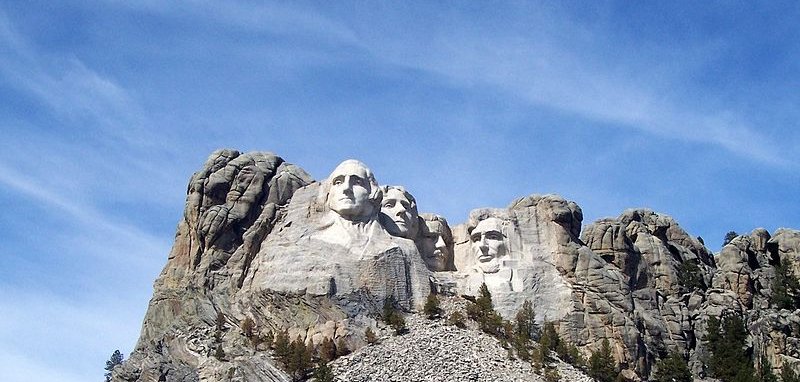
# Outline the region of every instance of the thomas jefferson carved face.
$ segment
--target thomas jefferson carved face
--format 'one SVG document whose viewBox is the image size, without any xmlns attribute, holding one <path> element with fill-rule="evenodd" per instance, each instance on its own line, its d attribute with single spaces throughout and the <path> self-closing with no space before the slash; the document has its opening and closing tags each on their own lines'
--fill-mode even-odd
<svg viewBox="0 0 800 382">
<path fill-rule="evenodd" d="M 370 216 L 373 212 L 374 206 L 370 198 L 374 187 L 377 187 L 369 169 L 361 162 L 353 160 L 346 160 L 336 167 L 329 178 L 330 186 L 327 196 L 327 202 L 329 207 L 343 218 L 349 220 L 358 220 Z"/>
<path fill-rule="evenodd" d="M 452 233 L 443 218 L 435 218 L 430 220 L 426 217 L 425 223 L 420 244 L 420 251 L 424 261 L 429 270 L 434 271 L 446 271 L 449 263 L 453 256 L 452 247 Z"/>
<path fill-rule="evenodd" d="M 470 240 L 473 251 L 476 257 L 478 267 L 485 273 L 494 273 L 498 271 L 500 263 L 498 259 L 506 255 L 506 248 L 502 231 L 502 221 L 497 218 L 489 218 L 481 220 L 471 232 Z"/>
<path fill-rule="evenodd" d="M 392 235 L 412 239 L 416 237 L 418 230 L 418 215 L 414 199 L 403 188 L 391 186 L 388 187 L 384 186 L 384 192 L 381 204 L 380 219 L 382 226 Z"/>
</svg>

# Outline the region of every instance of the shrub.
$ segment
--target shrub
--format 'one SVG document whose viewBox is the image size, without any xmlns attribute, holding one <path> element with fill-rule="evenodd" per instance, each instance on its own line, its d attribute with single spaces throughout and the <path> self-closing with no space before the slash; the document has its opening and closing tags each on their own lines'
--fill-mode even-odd
<svg viewBox="0 0 800 382">
<path fill-rule="evenodd" d="M 383 312 L 383 319 L 385 323 L 391 326 L 394 330 L 396 335 L 401 335 L 406 331 L 406 327 L 405 320 L 399 310 L 395 306 L 393 298 L 389 298 L 384 301 Z"/>
<path fill-rule="evenodd" d="M 453 325 L 462 329 L 466 327 L 466 325 L 464 321 L 464 315 L 459 311 L 455 311 L 450 315 L 448 320 L 449 324 Z"/>
<path fill-rule="evenodd" d="M 424 306 L 424 312 L 429 319 L 437 319 L 441 317 L 442 313 L 440 306 L 440 302 L 438 298 L 434 293 L 430 293 L 428 297 Z"/>
<path fill-rule="evenodd" d="M 247 317 L 241 322 L 240 326 L 244 335 L 248 338 L 252 338 L 254 333 L 255 324 L 253 320 L 249 317 Z"/>
<path fill-rule="evenodd" d="M 225 360 L 225 353 L 223 348 L 221 344 L 218 344 L 215 350 L 214 355 L 215 358 L 221 361 Z"/>
<path fill-rule="evenodd" d="M 782 382 L 800 382 L 800 378 L 797 374 L 788 363 L 784 363 L 781 372 L 781 378 Z"/>
<path fill-rule="evenodd" d="M 723 246 L 728 244 L 739 235 L 734 231 L 730 231 L 725 234 L 725 235 L 723 243 Z"/>
<path fill-rule="evenodd" d="M 107 382 L 111 381 L 111 377 L 113 369 L 117 366 L 123 363 L 124 358 L 122 354 L 119 350 L 115 350 L 108 361 L 106 361 L 106 365 L 104 369 L 107 371 L 104 375 L 105 377 L 105 381 Z"/>
<path fill-rule="evenodd" d="M 327 337 L 325 337 L 320 344 L 317 350 L 320 358 L 323 362 L 329 362 L 335 359 L 337 355 L 336 352 L 336 347 L 333 340 Z"/>
<path fill-rule="evenodd" d="M 273 348 L 275 337 L 274 333 L 270 330 L 262 337 L 261 338 L 261 343 L 267 348 Z"/>
<path fill-rule="evenodd" d="M 215 323 L 216 328 L 218 331 L 222 331 L 225 327 L 226 321 L 224 314 L 220 312 L 217 312 Z"/>
<path fill-rule="evenodd" d="M 544 377 L 546 382 L 559 382 L 560 380 L 560 375 L 557 369 L 554 367 L 547 366 L 545 369 Z"/>
<path fill-rule="evenodd" d="M 368 344 L 372 345 L 378 343 L 378 339 L 375 333 L 372 329 L 371 327 L 368 327 L 365 332 L 365 339 Z"/>
<path fill-rule="evenodd" d="M 351 351 L 342 337 L 336 343 L 336 356 L 338 357 L 346 355 L 351 353 Z"/>
<path fill-rule="evenodd" d="M 687 260 L 680 264 L 677 271 L 678 275 L 678 283 L 688 291 L 698 290 L 699 289 L 704 289 L 704 284 L 702 272 L 698 264 L 691 260 Z"/>
</svg>

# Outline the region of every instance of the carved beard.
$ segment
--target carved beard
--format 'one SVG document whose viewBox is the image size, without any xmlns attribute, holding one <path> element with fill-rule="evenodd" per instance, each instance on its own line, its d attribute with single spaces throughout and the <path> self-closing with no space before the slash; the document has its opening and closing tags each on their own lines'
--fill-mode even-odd
<svg viewBox="0 0 800 382">
<path fill-rule="evenodd" d="M 484 273 L 495 273 L 499 272 L 500 264 L 499 259 L 495 258 L 490 261 L 486 262 L 478 262 L 478 266 L 483 272 Z"/>
</svg>

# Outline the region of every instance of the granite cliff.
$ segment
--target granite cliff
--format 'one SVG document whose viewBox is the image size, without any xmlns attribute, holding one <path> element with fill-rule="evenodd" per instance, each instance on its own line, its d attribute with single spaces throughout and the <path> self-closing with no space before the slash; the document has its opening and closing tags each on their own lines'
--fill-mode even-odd
<svg viewBox="0 0 800 382">
<path fill-rule="evenodd" d="M 474 209 L 465 223 L 451 227 L 437 214 L 417 214 L 415 198 L 402 187 L 379 185 L 371 171 L 359 161 L 344 161 L 326 180 L 314 181 L 304 170 L 271 153 L 219 150 L 190 178 L 185 207 L 167 263 L 157 280 L 135 351 L 113 374 L 114 381 L 288 381 L 292 379 L 276 364 L 271 351 L 252 339 L 282 331 L 311 345 L 327 339 L 339 341 L 357 352 L 336 362 L 334 369 L 346 380 L 402 380 L 394 353 L 419 364 L 414 369 L 438 372 L 430 381 L 462 380 L 463 366 L 446 354 L 502 351 L 478 332 L 418 323 L 412 326 L 408 345 L 393 339 L 367 348 L 366 328 L 384 334 L 389 331 L 379 319 L 384 302 L 389 300 L 413 319 L 431 292 L 456 300 L 475 295 L 483 283 L 491 290 L 497 312 L 510 320 L 526 300 L 532 302 L 537 322 L 554 322 L 560 336 L 589 356 L 607 339 L 624 378 L 646 381 L 658 360 L 674 350 L 686 357 L 696 378 L 705 378 L 708 351 L 703 340 L 709 319 L 730 310 L 744 316 L 749 330 L 748 350 L 757 361 L 763 355 L 777 371 L 784 365 L 800 370 L 800 310 L 777 309 L 771 302 L 773 282 L 778 264 L 793 264 L 792 273 L 800 276 L 800 230 L 781 229 L 771 234 L 762 228 L 736 238 L 715 255 L 669 216 L 645 209 L 625 210 L 619 217 L 600 220 L 583 227 L 581 207 L 556 195 L 533 195 L 517 199 L 506 208 Z M 502 375 L 494 380 L 542 379 L 535 372 L 511 362 L 494 372 L 490 363 L 472 363 L 476 375 Z M 566 370 L 561 378 L 585 378 Z"/>
</svg>

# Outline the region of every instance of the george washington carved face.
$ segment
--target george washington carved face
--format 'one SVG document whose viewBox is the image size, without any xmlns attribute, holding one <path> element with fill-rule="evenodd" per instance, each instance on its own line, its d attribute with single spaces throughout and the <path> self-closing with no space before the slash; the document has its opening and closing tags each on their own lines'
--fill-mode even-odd
<svg viewBox="0 0 800 382">
<path fill-rule="evenodd" d="M 375 206 L 371 197 L 377 190 L 377 184 L 370 170 L 361 162 L 354 160 L 346 160 L 336 167 L 329 177 L 330 187 L 327 196 L 327 203 L 329 207 L 343 218 L 349 220 L 359 220 L 372 215 L 375 211 Z"/>
<path fill-rule="evenodd" d="M 502 221 L 497 218 L 489 218 L 481 220 L 471 232 L 470 235 L 471 246 L 477 262 L 477 266 L 485 273 L 494 273 L 498 271 L 500 263 L 498 259 L 506 255 L 506 251 L 505 238 L 502 232 Z"/>
</svg>

